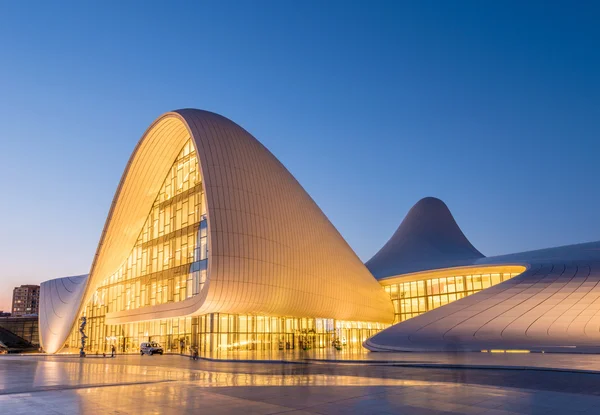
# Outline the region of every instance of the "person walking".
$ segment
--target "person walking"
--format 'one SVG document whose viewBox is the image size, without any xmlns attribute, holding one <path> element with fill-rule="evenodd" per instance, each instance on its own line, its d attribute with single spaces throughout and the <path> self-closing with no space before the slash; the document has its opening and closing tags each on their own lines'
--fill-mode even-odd
<svg viewBox="0 0 600 415">
<path fill-rule="evenodd" d="M 195 361 L 198 360 L 199 356 L 198 349 L 196 346 L 190 346 L 191 355 L 190 358 Z"/>
<path fill-rule="evenodd" d="M 112 345 L 111 348 L 111 358 L 114 358 L 116 354 L 116 349 L 114 345 Z"/>
<path fill-rule="evenodd" d="M 180 339 L 179 346 L 180 344 L 180 354 L 183 355 L 185 350 L 184 351 L 185 345 L 185 344 L 183 340 L 184 339 Z"/>
</svg>

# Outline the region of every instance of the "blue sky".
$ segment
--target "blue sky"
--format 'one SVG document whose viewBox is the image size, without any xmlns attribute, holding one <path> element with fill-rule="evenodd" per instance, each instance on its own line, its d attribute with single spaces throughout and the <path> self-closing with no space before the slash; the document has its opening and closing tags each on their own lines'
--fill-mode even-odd
<svg viewBox="0 0 600 415">
<path fill-rule="evenodd" d="M 486 255 L 492 255 L 600 239 L 600 162 L 600 7 L 590 2 L 493 2 L 288 2 L 64 2 L 0 2 L 0 171 L 2 231 L 0 241 L 0 309 L 8 309 L 13 285 L 88 272 L 112 197 L 130 153 L 146 127 L 163 112 L 184 107 L 207 109 L 227 116 L 252 133 L 287 166 L 363 260 L 369 259 L 389 238 L 412 205 L 427 195 L 443 199 L 472 243 Z"/>
</svg>

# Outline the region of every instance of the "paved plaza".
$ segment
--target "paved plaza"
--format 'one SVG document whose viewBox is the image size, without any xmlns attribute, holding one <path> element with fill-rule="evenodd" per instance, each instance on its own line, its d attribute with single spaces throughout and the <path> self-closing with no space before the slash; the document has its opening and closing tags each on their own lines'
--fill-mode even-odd
<svg viewBox="0 0 600 415">
<path fill-rule="evenodd" d="M 600 414 L 600 374 L 577 372 L 512 368 L 501 369 L 399 366 L 393 363 L 361 362 L 340 364 L 326 361 L 260 363 L 196 360 L 176 355 L 152 356 L 129 355 L 112 359 L 97 357 L 4 356 L 0 356 L 0 406 L 3 414 L 78 414 L 82 413 L 131 414 L 173 414 L 196 413 L 223 414 L 431 414 L 562 414 L 569 413 Z M 557 356 L 561 362 L 568 360 L 568 356 Z"/>
<path fill-rule="evenodd" d="M 574 371 L 595 372 L 600 373 L 600 354 L 539 353 L 505 353 L 501 352 L 473 353 L 458 352 L 454 353 L 428 352 L 417 352 L 403 353 L 381 352 L 373 353 L 361 348 L 360 350 L 346 349 L 339 351 L 332 349 L 316 349 L 308 351 L 281 351 L 245 352 L 241 351 L 226 353 L 207 353 L 202 356 L 208 359 L 240 361 L 238 360 L 262 360 L 324 362 L 384 364 L 400 366 L 458 367 L 501 368 L 510 368 L 521 369 L 525 368 Z"/>
</svg>

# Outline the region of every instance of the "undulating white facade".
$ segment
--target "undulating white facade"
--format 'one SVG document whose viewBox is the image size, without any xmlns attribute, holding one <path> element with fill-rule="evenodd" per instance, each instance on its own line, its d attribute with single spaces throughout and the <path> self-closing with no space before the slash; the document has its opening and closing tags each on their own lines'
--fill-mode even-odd
<svg viewBox="0 0 600 415">
<path fill-rule="evenodd" d="M 60 317 L 48 312 L 48 321 L 41 326 L 42 345 L 47 352 L 54 353 L 62 348 L 80 315 L 99 316 L 102 325 L 111 326 L 221 313 L 250 316 L 333 319 L 338 321 L 367 322 L 386 324 L 393 321 L 393 309 L 388 297 L 360 260 L 315 203 L 283 165 L 260 143 L 241 127 L 220 115 L 200 110 L 187 109 L 168 113 L 158 118 L 147 130 L 133 152 L 114 197 L 90 272 L 76 309 Z M 45 290 L 43 304 L 53 305 L 55 291 Z M 133 330 L 152 338 L 152 331 L 135 326 Z M 102 327 L 96 337 L 132 337 L 121 334 L 105 336 Z M 200 253 L 200 232 L 205 232 L 206 240 Z M 228 334 L 238 322 L 228 323 Z M 273 322 L 269 320 L 268 333 L 272 333 Z M 318 328 L 304 328 L 309 335 Z M 187 274 L 189 278 L 179 280 L 180 274 Z M 184 283 L 188 289 L 179 294 Z"/>
<path fill-rule="evenodd" d="M 409 281 L 434 281 L 449 276 L 453 278 L 449 296 L 459 292 L 457 287 L 475 283 L 469 279 L 472 275 L 494 276 L 509 272 L 509 278 L 488 283 L 488 287 L 420 314 L 380 332 L 366 341 L 363 346 L 372 351 L 461 351 L 510 350 L 566 352 L 600 352 L 600 242 L 582 244 L 487 258 L 480 254 L 463 235 L 443 202 L 427 197 L 415 205 L 391 240 L 367 265 L 384 287 Z"/>
<path fill-rule="evenodd" d="M 80 306 L 88 277 L 88 275 L 83 275 L 79 276 L 64 277 L 43 282 L 40 287 L 39 324 L 40 337 L 44 350 L 56 351 L 60 349 L 64 343 L 65 339 L 69 336 L 73 323 L 78 317 L 76 314 Z"/>
<path fill-rule="evenodd" d="M 40 340 L 46 353 L 75 352 L 80 346 L 79 322 L 85 316 L 86 352 L 105 352 L 114 346 L 121 352 L 138 352 L 141 341 L 160 341 L 168 352 L 182 352 L 194 349 L 205 351 L 263 350 L 362 345 L 371 351 L 477 351 L 489 349 L 600 352 L 600 242 L 487 258 L 469 242 L 442 201 L 429 197 L 416 203 L 389 241 L 364 265 L 324 214 L 284 166 L 254 137 L 229 119 L 207 111 L 184 109 L 163 114 L 146 130 L 130 158 L 114 196 L 89 274 L 52 280 L 42 283 L 40 299 Z"/>
</svg>

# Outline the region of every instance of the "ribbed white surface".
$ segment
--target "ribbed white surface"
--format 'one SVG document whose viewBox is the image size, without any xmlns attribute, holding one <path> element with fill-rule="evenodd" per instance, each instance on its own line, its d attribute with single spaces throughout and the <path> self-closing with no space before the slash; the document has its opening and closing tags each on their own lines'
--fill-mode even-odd
<svg viewBox="0 0 600 415">
<path fill-rule="evenodd" d="M 514 261 L 518 257 L 520 262 L 530 264 L 530 268 L 521 275 L 473 295 L 441 307 L 386 329 L 366 341 L 365 346 L 374 351 L 438 351 L 459 350 L 514 349 L 557 351 L 600 351 L 600 242 L 564 247 L 561 261 L 561 248 L 546 250 L 546 255 L 556 257 L 551 260 L 539 260 L 534 257 L 544 256 L 544 251 L 531 252 L 529 261 L 526 253 L 487 259 L 496 263 Z"/>
<path fill-rule="evenodd" d="M 387 242 L 366 264 L 368 268 L 377 279 L 381 279 L 421 271 L 473 264 L 478 260 L 484 257 L 469 241 L 459 227 L 445 203 L 437 198 L 427 197 L 418 201 L 410 210 L 393 235 Z"/>
<path fill-rule="evenodd" d="M 42 283 L 40 289 L 39 320 L 39 330 L 41 346 L 47 353 L 55 353 L 63 346 L 64 342 L 68 336 L 72 325 L 77 316 L 76 313 L 81 302 L 88 275 L 83 275 L 79 276 L 67 277 L 50 280 Z"/>
<path fill-rule="evenodd" d="M 388 296 L 319 208 L 289 172 L 268 150 L 246 131 L 228 119 L 210 112 L 189 109 L 167 113 L 156 120 L 140 140 L 127 166 L 116 193 L 99 244 L 81 306 L 73 318 L 80 314 L 102 280 L 113 273 L 126 258 L 134 244 L 167 172 L 184 143 L 191 137 L 197 151 L 207 203 L 209 239 L 209 275 L 207 284 L 200 294 L 184 301 L 107 314 L 106 323 L 111 324 L 214 312 L 261 314 L 296 317 L 317 317 L 364 321 L 389 322 L 393 321 L 393 307 Z"/>
</svg>

